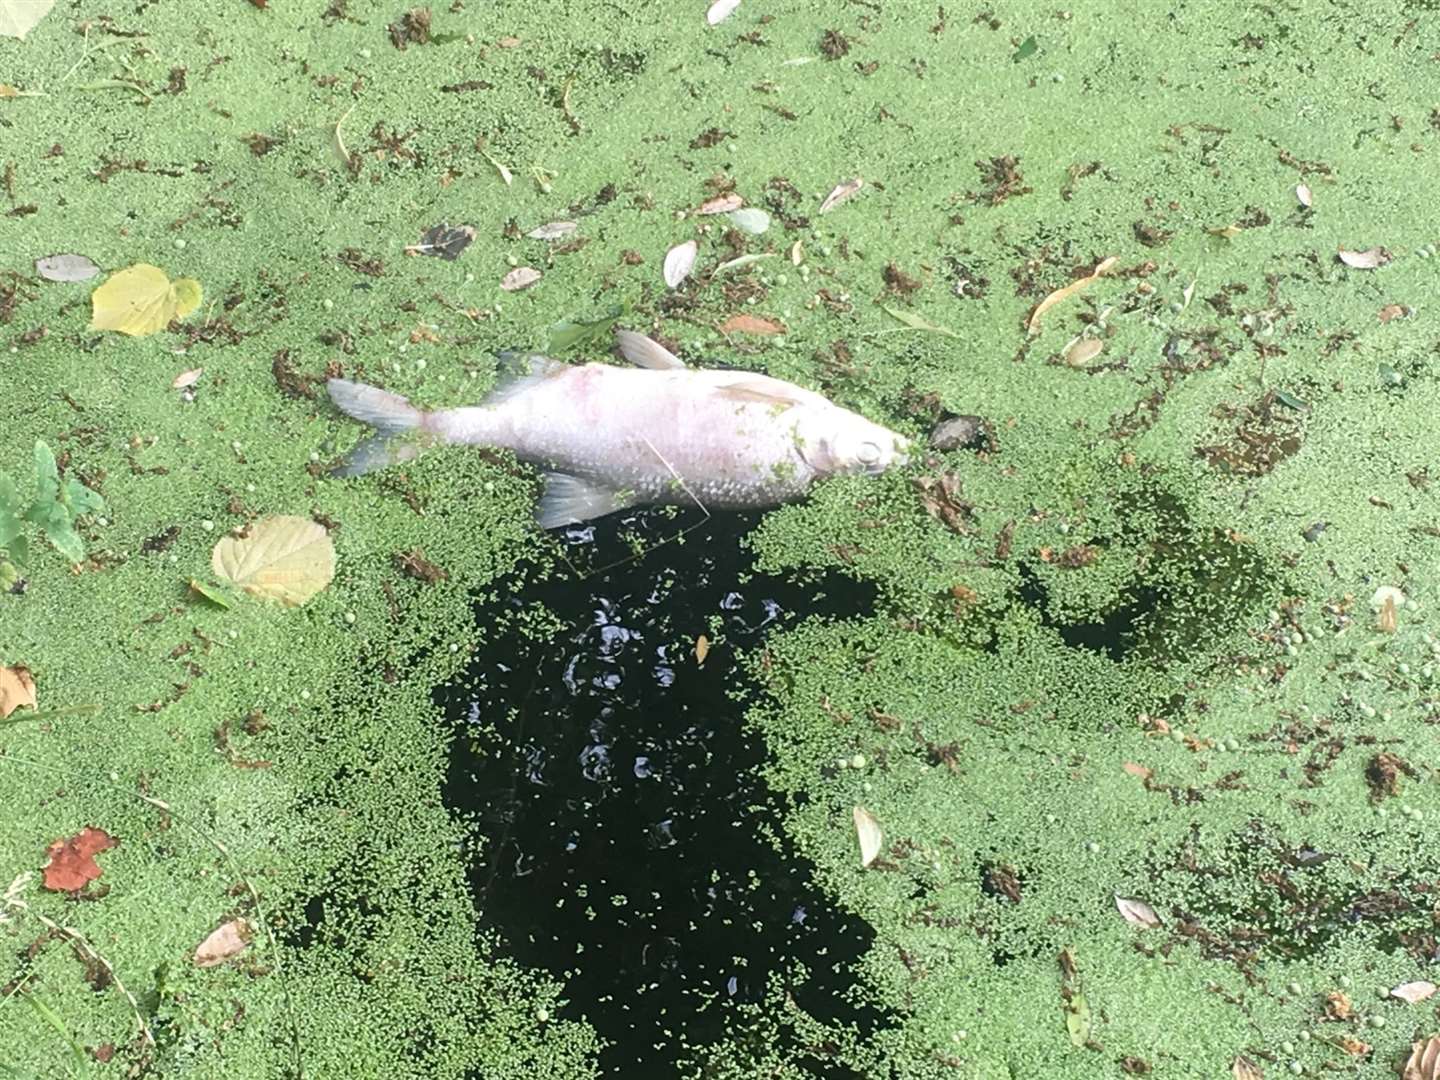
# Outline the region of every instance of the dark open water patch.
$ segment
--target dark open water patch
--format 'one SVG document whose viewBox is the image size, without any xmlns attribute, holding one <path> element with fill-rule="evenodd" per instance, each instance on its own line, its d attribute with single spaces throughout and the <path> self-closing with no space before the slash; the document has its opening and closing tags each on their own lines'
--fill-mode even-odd
<svg viewBox="0 0 1440 1080">
<path fill-rule="evenodd" d="M 845 1001 L 852 962 L 870 947 L 869 925 L 832 907 L 811 881 L 809 865 L 782 840 L 778 851 L 764 836 L 781 816 L 781 802 L 755 773 L 767 751 L 742 725 L 744 685 L 735 650 L 758 648 L 767 633 L 803 615 L 861 615 L 873 608 L 874 591 L 842 578 L 821 578 L 807 584 L 753 573 L 741 540 L 757 521 L 753 515 L 724 515 L 708 519 L 678 542 L 654 545 L 683 526 L 664 512 L 651 511 L 609 518 L 563 537 L 565 555 L 580 571 L 544 575 L 523 567 L 476 613 L 489 638 L 461 680 L 437 693 L 457 729 L 444 798 L 480 834 L 469 872 L 483 929 L 498 931 L 518 963 L 548 970 L 564 981 L 569 1014 L 589 1020 L 609 1045 L 600 1059 L 606 1076 L 675 1076 L 696 1048 L 746 1033 L 737 1003 L 761 1001 L 770 975 L 783 972 L 794 1000 L 813 1016 L 871 1033 L 882 1017 Z M 784 1055 L 819 1077 L 855 1076 L 829 1059 L 835 1048 L 797 1044 Z M 703 666 L 696 662 L 695 638 L 704 632 L 714 644 Z M 799 963 L 809 970 L 803 981 L 789 975 Z"/>
</svg>

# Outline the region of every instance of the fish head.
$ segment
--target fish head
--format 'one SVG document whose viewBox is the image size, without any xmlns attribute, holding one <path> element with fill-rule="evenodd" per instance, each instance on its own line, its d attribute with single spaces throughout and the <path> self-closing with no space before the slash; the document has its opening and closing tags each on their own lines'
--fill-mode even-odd
<svg viewBox="0 0 1440 1080">
<path fill-rule="evenodd" d="M 908 461 L 909 439 L 848 410 L 835 407 L 812 415 L 796 432 L 802 458 L 820 475 L 878 475 L 892 468 L 903 466 Z"/>
</svg>

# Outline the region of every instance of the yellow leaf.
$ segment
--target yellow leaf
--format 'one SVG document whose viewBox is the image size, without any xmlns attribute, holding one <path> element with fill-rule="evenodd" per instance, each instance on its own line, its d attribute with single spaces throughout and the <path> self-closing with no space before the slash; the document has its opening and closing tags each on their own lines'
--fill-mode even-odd
<svg viewBox="0 0 1440 1080">
<path fill-rule="evenodd" d="M 53 7 L 55 0 L 7 0 L 0 3 L 0 35 L 22 39 Z"/>
<path fill-rule="evenodd" d="M 878 856 L 882 848 L 883 836 L 879 823 L 870 812 L 859 805 L 853 807 L 853 820 L 860 848 L 862 869 L 867 868 Z"/>
<path fill-rule="evenodd" d="M 1117 263 L 1119 257 L 1111 256 L 1098 263 L 1091 274 L 1073 281 L 1068 285 L 1051 293 L 1041 300 L 1031 315 L 1028 324 L 1028 332 L 1033 335 L 1039 332 L 1040 321 L 1043 314 L 1056 304 L 1086 287 L 1103 276 Z"/>
<path fill-rule="evenodd" d="M 703 665 L 710 649 L 710 641 L 706 635 L 702 634 L 696 640 L 694 648 L 694 653 L 698 667 Z"/>
<path fill-rule="evenodd" d="M 172 283 L 164 271 L 152 265 L 142 263 L 117 272 L 91 294 L 93 311 L 91 329 L 112 330 L 132 336 L 145 336 L 162 330 L 173 318 L 182 317 L 198 307 L 202 294 L 200 284 L 192 279 L 180 279 Z"/>
<path fill-rule="evenodd" d="M 331 582 L 334 572 L 334 549 L 326 530 L 311 519 L 293 516 L 275 516 L 256 521 L 245 538 L 224 537 L 216 545 L 212 554 L 212 569 L 217 576 L 262 599 L 273 599 L 291 607 L 302 605 Z"/>
<path fill-rule="evenodd" d="M 36 696 L 35 685 L 29 669 L 21 665 L 10 667 L 0 666 L 0 717 L 7 717 L 18 708 L 27 706 L 33 709 L 36 705 Z"/>
</svg>

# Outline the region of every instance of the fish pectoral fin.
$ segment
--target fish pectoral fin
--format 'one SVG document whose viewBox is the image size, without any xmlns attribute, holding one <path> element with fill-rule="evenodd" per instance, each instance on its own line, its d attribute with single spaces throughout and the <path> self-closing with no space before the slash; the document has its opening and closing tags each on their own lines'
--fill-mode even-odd
<svg viewBox="0 0 1440 1080">
<path fill-rule="evenodd" d="M 616 333 L 618 346 L 623 357 L 637 367 L 659 370 L 680 370 L 685 368 L 685 364 L 674 354 L 650 338 L 640 333 L 619 328 Z"/>
<path fill-rule="evenodd" d="M 633 506 L 636 501 L 632 495 L 566 473 L 548 472 L 544 475 L 545 489 L 535 512 L 536 521 L 542 530 L 582 522 Z"/>
</svg>

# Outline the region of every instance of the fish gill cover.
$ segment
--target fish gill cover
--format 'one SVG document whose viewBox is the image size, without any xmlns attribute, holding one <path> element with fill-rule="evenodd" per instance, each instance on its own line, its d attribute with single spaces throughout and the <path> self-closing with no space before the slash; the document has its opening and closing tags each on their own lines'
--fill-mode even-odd
<svg viewBox="0 0 1440 1080">
<path fill-rule="evenodd" d="M 0 566 L 0 942 L 0 1062 L 18 1075 L 588 1077 L 601 1067 L 599 1005 L 504 941 L 465 874 L 477 832 L 444 804 L 451 733 L 433 700 L 492 640 L 471 599 L 545 547 L 528 529 L 535 479 L 505 458 L 449 448 L 360 482 L 323 478 L 356 434 L 316 394 L 326 375 L 372 379 L 429 407 L 478 401 L 492 380 L 492 348 L 538 348 L 557 324 L 586 359 L 604 349 L 586 329 L 623 300 L 688 360 L 768 371 L 921 437 L 948 412 L 982 418 L 974 447 L 918 455 L 904 476 L 837 482 L 760 522 L 750 541 L 760 572 L 799 582 L 836 572 L 876 590 L 873 615 L 797 620 L 748 652 L 745 738 L 762 742 L 777 844 L 812 875 L 838 925 L 869 924 L 846 1000 L 886 1021 L 845 1038 L 778 994 L 755 1004 L 762 1031 L 705 1045 L 708 1076 L 801 1075 L 794 1048 L 835 1039 L 835 1061 L 895 1077 L 1396 1075 L 1395 1064 L 1440 1027 L 1420 984 L 1434 980 L 1437 470 L 1434 188 L 1436 25 L 1424 3 L 1176 4 L 1160 10 L 738 4 L 721 20 L 603 3 L 448 6 L 198 0 L 179 9 L 80 0 L 0 44 L 0 468 L 44 520 L 21 522 L 28 557 Z M 219 538 L 269 517 L 310 517 L 334 543 L 335 579 L 293 611 L 219 590 L 208 569 Z M 104 268 L 159 267 L 170 284 L 135 336 L 90 328 L 101 278 L 53 279 L 66 253 Z M 880 851 L 861 869 L 855 807 L 880 829 Z M 695 239 L 690 273 L 666 289 L 665 253 Z M 35 497 L 37 441 L 66 483 Z"/>
</svg>

